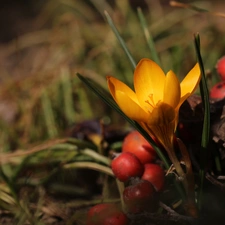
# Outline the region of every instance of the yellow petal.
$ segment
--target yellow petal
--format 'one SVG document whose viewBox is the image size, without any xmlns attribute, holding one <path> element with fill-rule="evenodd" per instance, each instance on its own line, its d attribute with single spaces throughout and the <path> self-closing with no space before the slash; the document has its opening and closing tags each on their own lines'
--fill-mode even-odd
<svg viewBox="0 0 225 225">
<path fill-rule="evenodd" d="M 142 106 L 146 106 L 146 100 L 149 100 L 148 97 L 151 96 L 153 97 L 154 104 L 157 104 L 163 97 L 163 91 L 164 87 L 165 75 L 163 71 L 156 63 L 149 59 L 142 59 L 138 64 L 135 70 L 134 75 L 134 86 L 137 97 L 139 101 Z"/>
<path fill-rule="evenodd" d="M 123 92 L 137 103 L 138 103 L 137 97 L 133 90 L 125 84 L 119 80 L 111 76 L 107 76 L 106 78 L 107 78 L 108 87 L 110 91 L 111 94 L 116 102 L 117 102 L 116 95 L 116 91 L 120 91 Z"/>
<path fill-rule="evenodd" d="M 183 80 L 180 85 L 181 89 L 181 97 L 179 105 L 181 105 L 196 89 L 200 81 L 201 77 L 201 73 L 198 62 L 190 71 Z"/>
<path fill-rule="evenodd" d="M 174 127 L 174 131 L 175 133 L 179 120 L 179 106 L 180 108 L 179 104 L 178 106 L 175 110 L 175 116 L 174 123 L 175 123 Z"/>
<path fill-rule="evenodd" d="M 144 122 L 148 120 L 149 114 L 142 109 L 138 104 L 125 93 L 120 91 L 116 91 L 115 94 L 115 98 L 118 105 L 123 112 L 130 118 L 134 120 L 139 122 L 140 121 L 144 121 Z"/>
<path fill-rule="evenodd" d="M 146 121 L 148 117 L 148 114 L 139 106 L 137 98 L 135 93 L 126 85 L 122 82 L 115 78 L 110 76 L 107 76 L 107 80 L 109 89 L 111 94 L 118 105 L 123 112 L 129 117 L 134 120 L 139 121 L 141 120 Z"/>
<path fill-rule="evenodd" d="M 180 100 L 181 91 L 180 90 L 180 83 L 177 77 L 174 73 L 173 71 L 169 71 L 166 76 L 165 84 L 164 89 L 164 95 L 163 102 L 168 104 L 169 105 L 174 108 L 176 108 Z"/>
</svg>

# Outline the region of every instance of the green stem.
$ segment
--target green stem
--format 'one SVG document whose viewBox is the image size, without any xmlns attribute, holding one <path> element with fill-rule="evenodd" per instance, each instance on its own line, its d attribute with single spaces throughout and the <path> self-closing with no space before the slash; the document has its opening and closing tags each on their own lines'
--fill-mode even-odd
<svg viewBox="0 0 225 225">
<path fill-rule="evenodd" d="M 209 95 L 208 90 L 203 61 L 201 56 L 200 45 L 200 37 L 197 33 L 197 35 L 195 35 L 195 46 L 198 60 L 202 76 L 202 78 L 200 82 L 200 91 L 202 99 L 203 106 L 204 112 L 204 118 L 203 123 L 202 136 L 200 154 L 200 174 L 199 172 L 200 179 L 200 183 L 198 199 L 198 206 L 200 210 L 202 206 L 203 196 L 203 190 L 205 174 L 205 169 L 207 162 L 208 148 L 210 133 L 210 112 Z"/>
<path fill-rule="evenodd" d="M 187 161 L 188 168 L 186 168 L 187 170 L 187 172 L 185 173 L 181 166 L 180 162 L 177 157 L 176 155 L 173 147 L 169 147 L 171 148 L 166 148 L 166 150 L 173 165 L 181 181 L 186 193 L 185 203 L 185 207 L 187 214 L 193 217 L 197 217 L 197 208 L 195 203 L 194 186 L 194 179 L 192 169 L 191 167 L 189 155 L 188 154 L 188 158 L 185 158 L 185 161 Z M 185 151 L 185 156 L 187 155 Z"/>
</svg>

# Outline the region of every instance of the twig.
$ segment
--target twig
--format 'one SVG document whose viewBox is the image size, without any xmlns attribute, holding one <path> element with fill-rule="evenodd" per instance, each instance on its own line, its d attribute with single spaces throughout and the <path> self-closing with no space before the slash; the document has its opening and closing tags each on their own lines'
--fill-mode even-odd
<svg viewBox="0 0 225 225">
<path fill-rule="evenodd" d="M 218 176 L 217 179 L 220 180 L 225 180 L 225 176 Z"/>
<path fill-rule="evenodd" d="M 195 218 L 183 215 L 181 215 L 165 204 L 161 202 L 158 204 L 169 213 L 167 214 L 170 216 L 171 220 L 176 221 L 182 221 L 187 222 L 191 224 L 194 224 L 194 222 L 197 222 L 197 219 Z"/>
<path fill-rule="evenodd" d="M 170 1 L 170 5 L 174 7 L 186 8 L 191 9 L 198 12 L 204 13 L 208 13 L 214 16 L 225 18 L 225 14 L 220 12 L 211 12 L 205 9 L 200 8 L 190 4 L 187 4 L 176 1 Z"/>
<path fill-rule="evenodd" d="M 220 182 L 214 177 L 208 173 L 206 173 L 206 177 L 205 175 L 206 179 L 207 179 L 213 184 L 218 187 L 222 189 L 221 190 L 225 191 L 225 184 L 224 184 Z"/>
<path fill-rule="evenodd" d="M 179 214 L 171 208 L 165 204 L 161 202 L 158 204 L 164 209 L 171 215 L 179 216 Z"/>
<path fill-rule="evenodd" d="M 191 217 L 183 215 L 181 215 L 172 209 L 168 206 L 161 202 L 159 204 L 166 212 L 167 210 L 167 214 L 148 213 L 144 213 L 136 215 L 130 215 L 128 216 L 134 220 L 138 221 L 146 219 L 150 219 L 151 221 L 148 222 L 156 222 L 158 225 L 160 221 L 174 222 L 172 223 L 175 224 L 180 224 L 180 223 L 184 224 L 197 225 L 198 223 L 198 219 Z"/>
</svg>

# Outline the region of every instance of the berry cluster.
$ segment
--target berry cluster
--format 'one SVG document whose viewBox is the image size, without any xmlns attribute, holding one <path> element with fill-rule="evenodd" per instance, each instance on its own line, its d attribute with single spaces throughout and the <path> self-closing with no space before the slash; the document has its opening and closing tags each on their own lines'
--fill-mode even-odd
<svg viewBox="0 0 225 225">
<path fill-rule="evenodd" d="M 122 152 L 119 154 L 112 160 L 111 167 L 114 174 L 117 179 L 125 183 L 125 187 L 123 193 L 123 199 L 128 213 L 140 213 L 145 211 L 152 212 L 157 209 L 158 193 L 162 191 L 164 187 L 165 179 L 164 171 L 158 164 L 154 163 L 156 159 L 156 153 L 153 148 L 141 134 L 136 131 L 132 131 L 124 139 L 122 147 Z M 104 203 L 93 206 L 88 212 L 87 225 L 129 225 L 129 220 L 125 213 L 114 203 Z"/>
<path fill-rule="evenodd" d="M 122 152 L 116 157 L 112 160 L 111 167 L 113 172 L 117 179 L 125 183 L 125 188 L 123 194 L 123 199 L 129 213 L 139 213 L 143 211 L 151 211 L 155 208 L 157 199 L 158 193 L 162 191 L 164 187 L 165 179 L 164 171 L 159 165 L 154 163 L 156 158 L 156 153 L 151 145 L 147 141 L 138 131 L 133 131 L 125 137 L 122 147 Z"/>
</svg>

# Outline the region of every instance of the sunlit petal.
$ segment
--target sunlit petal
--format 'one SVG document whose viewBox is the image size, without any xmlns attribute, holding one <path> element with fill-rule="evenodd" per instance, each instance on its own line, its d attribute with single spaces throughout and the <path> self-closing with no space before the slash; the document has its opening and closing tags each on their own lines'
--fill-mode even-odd
<svg viewBox="0 0 225 225">
<path fill-rule="evenodd" d="M 164 89 L 164 93 L 163 102 L 168 104 L 169 105 L 174 108 L 176 108 L 180 100 L 180 83 L 177 77 L 174 73 L 173 71 L 169 71 L 166 76 L 165 84 Z"/>
<path fill-rule="evenodd" d="M 194 92 L 198 85 L 200 81 L 201 77 L 201 73 L 200 68 L 198 62 L 190 71 L 183 80 L 180 85 L 181 87 L 181 96 L 180 105 Z"/>
<path fill-rule="evenodd" d="M 115 91 L 115 98 L 118 105 L 123 112 L 130 118 L 136 121 L 147 121 L 149 114 L 146 112 L 135 102 L 125 93 L 120 91 Z"/>
<path fill-rule="evenodd" d="M 174 127 L 174 131 L 175 133 L 179 120 L 179 106 L 180 108 L 179 104 L 178 106 L 175 110 L 175 115 L 174 124 L 175 122 Z"/>
<path fill-rule="evenodd" d="M 125 84 L 119 80 L 111 76 L 107 76 L 106 78 L 107 78 L 108 87 L 110 91 L 111 94 L 116 102 L 117 102 L 118 99 L 116 97 L 116 91 L 120 91 L 126 93 L 127 97 L 128 95 L 130 99 L 131 98 L 134 102 L 138 103 L 138 101 L 136 95 L 132 89 Z"/>
<path fill-rule="evenodd" d="M 151 60 L 147 59 L 142 59 L 138 64 L 135 70 L 134 75 L 134 86 L 137 97 L 141 105 L 145 106 L 149 96 L 151 95 L 153 98 L 154 103 L 157 104 L 158 101 L 162 100 L 164 87 L 165 75 L 163 71 L 156 63 Z"/>
</svg>

